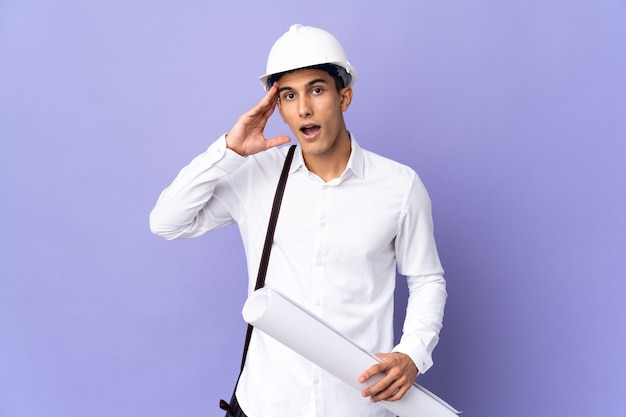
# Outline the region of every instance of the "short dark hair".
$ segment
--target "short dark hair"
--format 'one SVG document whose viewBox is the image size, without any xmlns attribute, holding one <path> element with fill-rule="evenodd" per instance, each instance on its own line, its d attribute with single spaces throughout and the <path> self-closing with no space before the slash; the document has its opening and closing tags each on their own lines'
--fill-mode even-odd
<svg viewBox="0 0 626 417">
<path fill-rule="evenodd" d="M 291 73 L 298 70 L 307 69 L 312 69 L 321 70 L 329 73 L 334 80 L 337 91 L 338 93 L 344 88 L 346 84 L 349 84 L 350 78 L 351 76 L 342 68 L 332 64 L 321 64 L 308 67 L 300 68 L 279 73 L 271 75 L 268 79 L 268 87 L 270 87 L 282 77 L 286 74 Z"/>
</svg>

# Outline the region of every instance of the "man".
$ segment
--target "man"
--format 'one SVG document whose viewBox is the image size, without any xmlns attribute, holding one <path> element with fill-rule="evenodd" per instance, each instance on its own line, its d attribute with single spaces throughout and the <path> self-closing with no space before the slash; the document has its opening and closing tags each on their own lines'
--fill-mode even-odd
<svg viewBox="0 0 626 417">
<path fill-rule="evenodd" d="M 376 352 L 381 361 L 356 377 L 365 387 L 360 393 L 261 332 L 253 332 L 246 363 L 236 391 L 239 404 L 249 417 L 280 416 L 369 417 L 394 415 L 376 402 L 400 400 L 417 377 L 432 365 L 431 353 L 438 341 L 446 297 L 445 282 L 434 240 L 430 201 L 423 184 L 412 169 L 362 149 L 346 127 L 343 114 L 351 104 L 357 74 L 338 41 L 325 30 L 294 24 L 273 46 L 268 58 L 267 73 L 260 78 L 268 93 L 255 107 L 241 116 L 230 130 L 190 163 L 162 193 L 150 216 L 152 232 L 169 239 L 195 236 L 237 222 L 244 243 L 249 271 L 249 291 L 253 289 L 276 185 L 286 153 L 289 136 L 264 137 L 264 128 L 275 107 L 299 143 L 291 168 L 277 224 L 266 283 L 318 315 L 367 351 Z M 410 294 L 401 342 L 393 348 L 393 297 L 396 271 L 407 277 Z M 381 373 L 386 376 L 377 383 L 367 383 L 371 376 Z"/>
</svg>

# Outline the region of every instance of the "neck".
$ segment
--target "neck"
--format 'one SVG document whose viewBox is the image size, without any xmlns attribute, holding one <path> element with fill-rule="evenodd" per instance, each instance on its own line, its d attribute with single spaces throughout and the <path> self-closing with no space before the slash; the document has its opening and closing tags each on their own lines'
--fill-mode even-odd
<svg viewBox="0 0 626 417">
<path fill-rule="evenodd" d="M 303 155 L 305 163 L 308 169 L 323 180 L 324 182 L 328 182 L 336 178 L 340 177 L 345 170 L 351 153 L 351 146 L 350 135 L 345 129 L 335 143 L 333 147 L 320 154 L 308 153 Z"/>
</svg>

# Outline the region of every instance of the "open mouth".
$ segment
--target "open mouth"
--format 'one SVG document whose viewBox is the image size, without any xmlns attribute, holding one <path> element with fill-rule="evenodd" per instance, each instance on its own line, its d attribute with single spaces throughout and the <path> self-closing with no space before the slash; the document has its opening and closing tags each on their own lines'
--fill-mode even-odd
<svg viewBox="0 0 626 417">
<path fill-rule="evenodd" d="M 300 131 L 304 134 L 304 138 L 309 139 L 313 138 L 319 131 L 321 128 L 320 126 L 311 124 L 307 124 L 300 127 Z"/>
</svg>

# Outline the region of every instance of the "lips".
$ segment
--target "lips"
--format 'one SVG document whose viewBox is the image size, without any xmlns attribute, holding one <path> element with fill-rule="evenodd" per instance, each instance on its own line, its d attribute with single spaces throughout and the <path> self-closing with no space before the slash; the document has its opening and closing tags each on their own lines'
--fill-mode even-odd
<svg viewBox="0 0 626 417">
<path fill-rule="evenodd" d="M 300 130 L 303 134 L 305 139 L 310 139 L 314 138 L 321 128 L 319 125 L 309 124 L 307 124 L 300 127 Z"/>
</svg>

